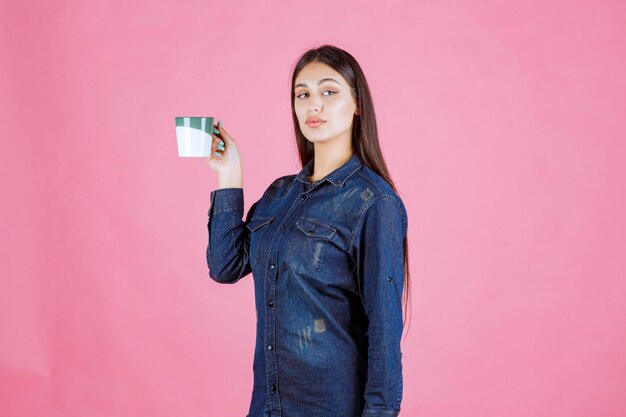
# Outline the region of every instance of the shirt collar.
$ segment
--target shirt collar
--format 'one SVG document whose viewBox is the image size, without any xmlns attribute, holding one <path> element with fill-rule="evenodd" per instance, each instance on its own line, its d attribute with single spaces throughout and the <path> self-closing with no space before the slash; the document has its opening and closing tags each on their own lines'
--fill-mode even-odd
<svg viewBox="0 0 626 417">
<path fill-rule="evenodd" d="M 337 186 L 343 186 L 346 180 L 363 165 L 363 163 L 357 153 L 354 153 L 348 161 L 347 161 L 341 166 L 330 173 L 320 180 L 315 181 L 316 184 L 326 180 Z M 310 184 L 309 178 L 312 173 L 314 158 L 311 158 L 308 162 L 296 176 L 296 179 L 301 182 Z"/>
</svg>

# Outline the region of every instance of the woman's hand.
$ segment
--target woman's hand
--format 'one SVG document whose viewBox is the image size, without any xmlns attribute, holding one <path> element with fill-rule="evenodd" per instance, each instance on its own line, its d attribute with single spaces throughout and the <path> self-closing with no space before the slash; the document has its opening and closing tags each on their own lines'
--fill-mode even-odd
<svg viewBox="0 0 626 417">
<path fill-rule="evenodd" d="M 220 181 L 220 188 L 227 186 L 241 187 L 242 179 L 242 165 L 239 151 L 236 143 L 224 128 L 220 120 L 218 125 L 214 126 L 214 130 L 212 134 L 213 139 L 210 157 L 206 159 L 208 166 L 218 173 Z"/>
</svg>

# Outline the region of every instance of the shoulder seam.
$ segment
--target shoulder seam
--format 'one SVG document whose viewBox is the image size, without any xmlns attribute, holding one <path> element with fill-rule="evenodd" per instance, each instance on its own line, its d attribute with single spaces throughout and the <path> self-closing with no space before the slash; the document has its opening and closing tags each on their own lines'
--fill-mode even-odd
<svg viewBox="0 0 626 417">
<path fill-rule="evenodd" d="M 402 221 L 403 223 L 403 233 L 406 235 L 408 232 L 408 215 L 405 207 L 401 197 L 396 193 L 391 194 L 387 192 L 382 189 L 374 182 L 364 174 L 365 170 L 361 169 L 358 173 L 362 178 L 370 184 L 378 191 L 378 195 L 374 199 L 386 196 L 392 197 L 400 207 L 403 217 Z M 358 223 L 360 221 L 360 217 L 357 220 Z M 363 209 L 367 209 L 368 205 Z M 362 168 L 366 166 L 364 164 Z"/>
<path fill-rule="evenodd" d="M 399 207 L 402 213 L 404 212 L 402 208 L 394 195 L 386 193 L 381 193 L 375 197 L 367 204 L 360 210 L 350 241 L 348 249 L 349 253 L 352 253 L 353 248 L 355 239 L 359 229 L 360 229 L 360 225 L 365 213 L 375 202 L 381 200 L 385 198 L 389 198 L 393 200 Z M 402 219 L 403 224 L 405 219 Z M 403 229 L 403 234 L 405 232 Z M 404 230 L 404 223 L 403 228 Z"/>
<path fill-rule="evenodd" d="M 363 165 L 357 172 L 358 175 L 374 187 L 377 191 L 382 195 L 386 194 L 382 191 L 378 185 L 365 175 L 363 174 L 365 170 L 362 168 L 366 165 Z"/>
</svg>

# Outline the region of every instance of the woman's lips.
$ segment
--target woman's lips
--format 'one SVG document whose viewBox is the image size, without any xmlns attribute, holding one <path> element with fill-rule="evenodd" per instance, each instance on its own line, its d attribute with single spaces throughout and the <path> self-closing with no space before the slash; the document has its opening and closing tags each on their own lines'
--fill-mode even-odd
<svg viewBox="0 0 626 417">
<path fill-rule="evenodd" d="M 313 122 L 308 122 L 307 125 L 311 127 L 317 127 L 326 122 L 324 121 L 311 121 Z"/>
</svg>

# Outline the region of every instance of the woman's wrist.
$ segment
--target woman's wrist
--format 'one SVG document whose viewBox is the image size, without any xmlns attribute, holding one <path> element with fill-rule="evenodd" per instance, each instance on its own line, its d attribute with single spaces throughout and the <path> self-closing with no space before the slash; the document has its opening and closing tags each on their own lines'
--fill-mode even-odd
<svg viewBox="0 0 626 417">
<path fill-rule="evenodd" d="M 233 174 L 218 174 L 218 188 L 243 188 L 243 179 L 241 173 L 237 173 Z"/>
</svg>

